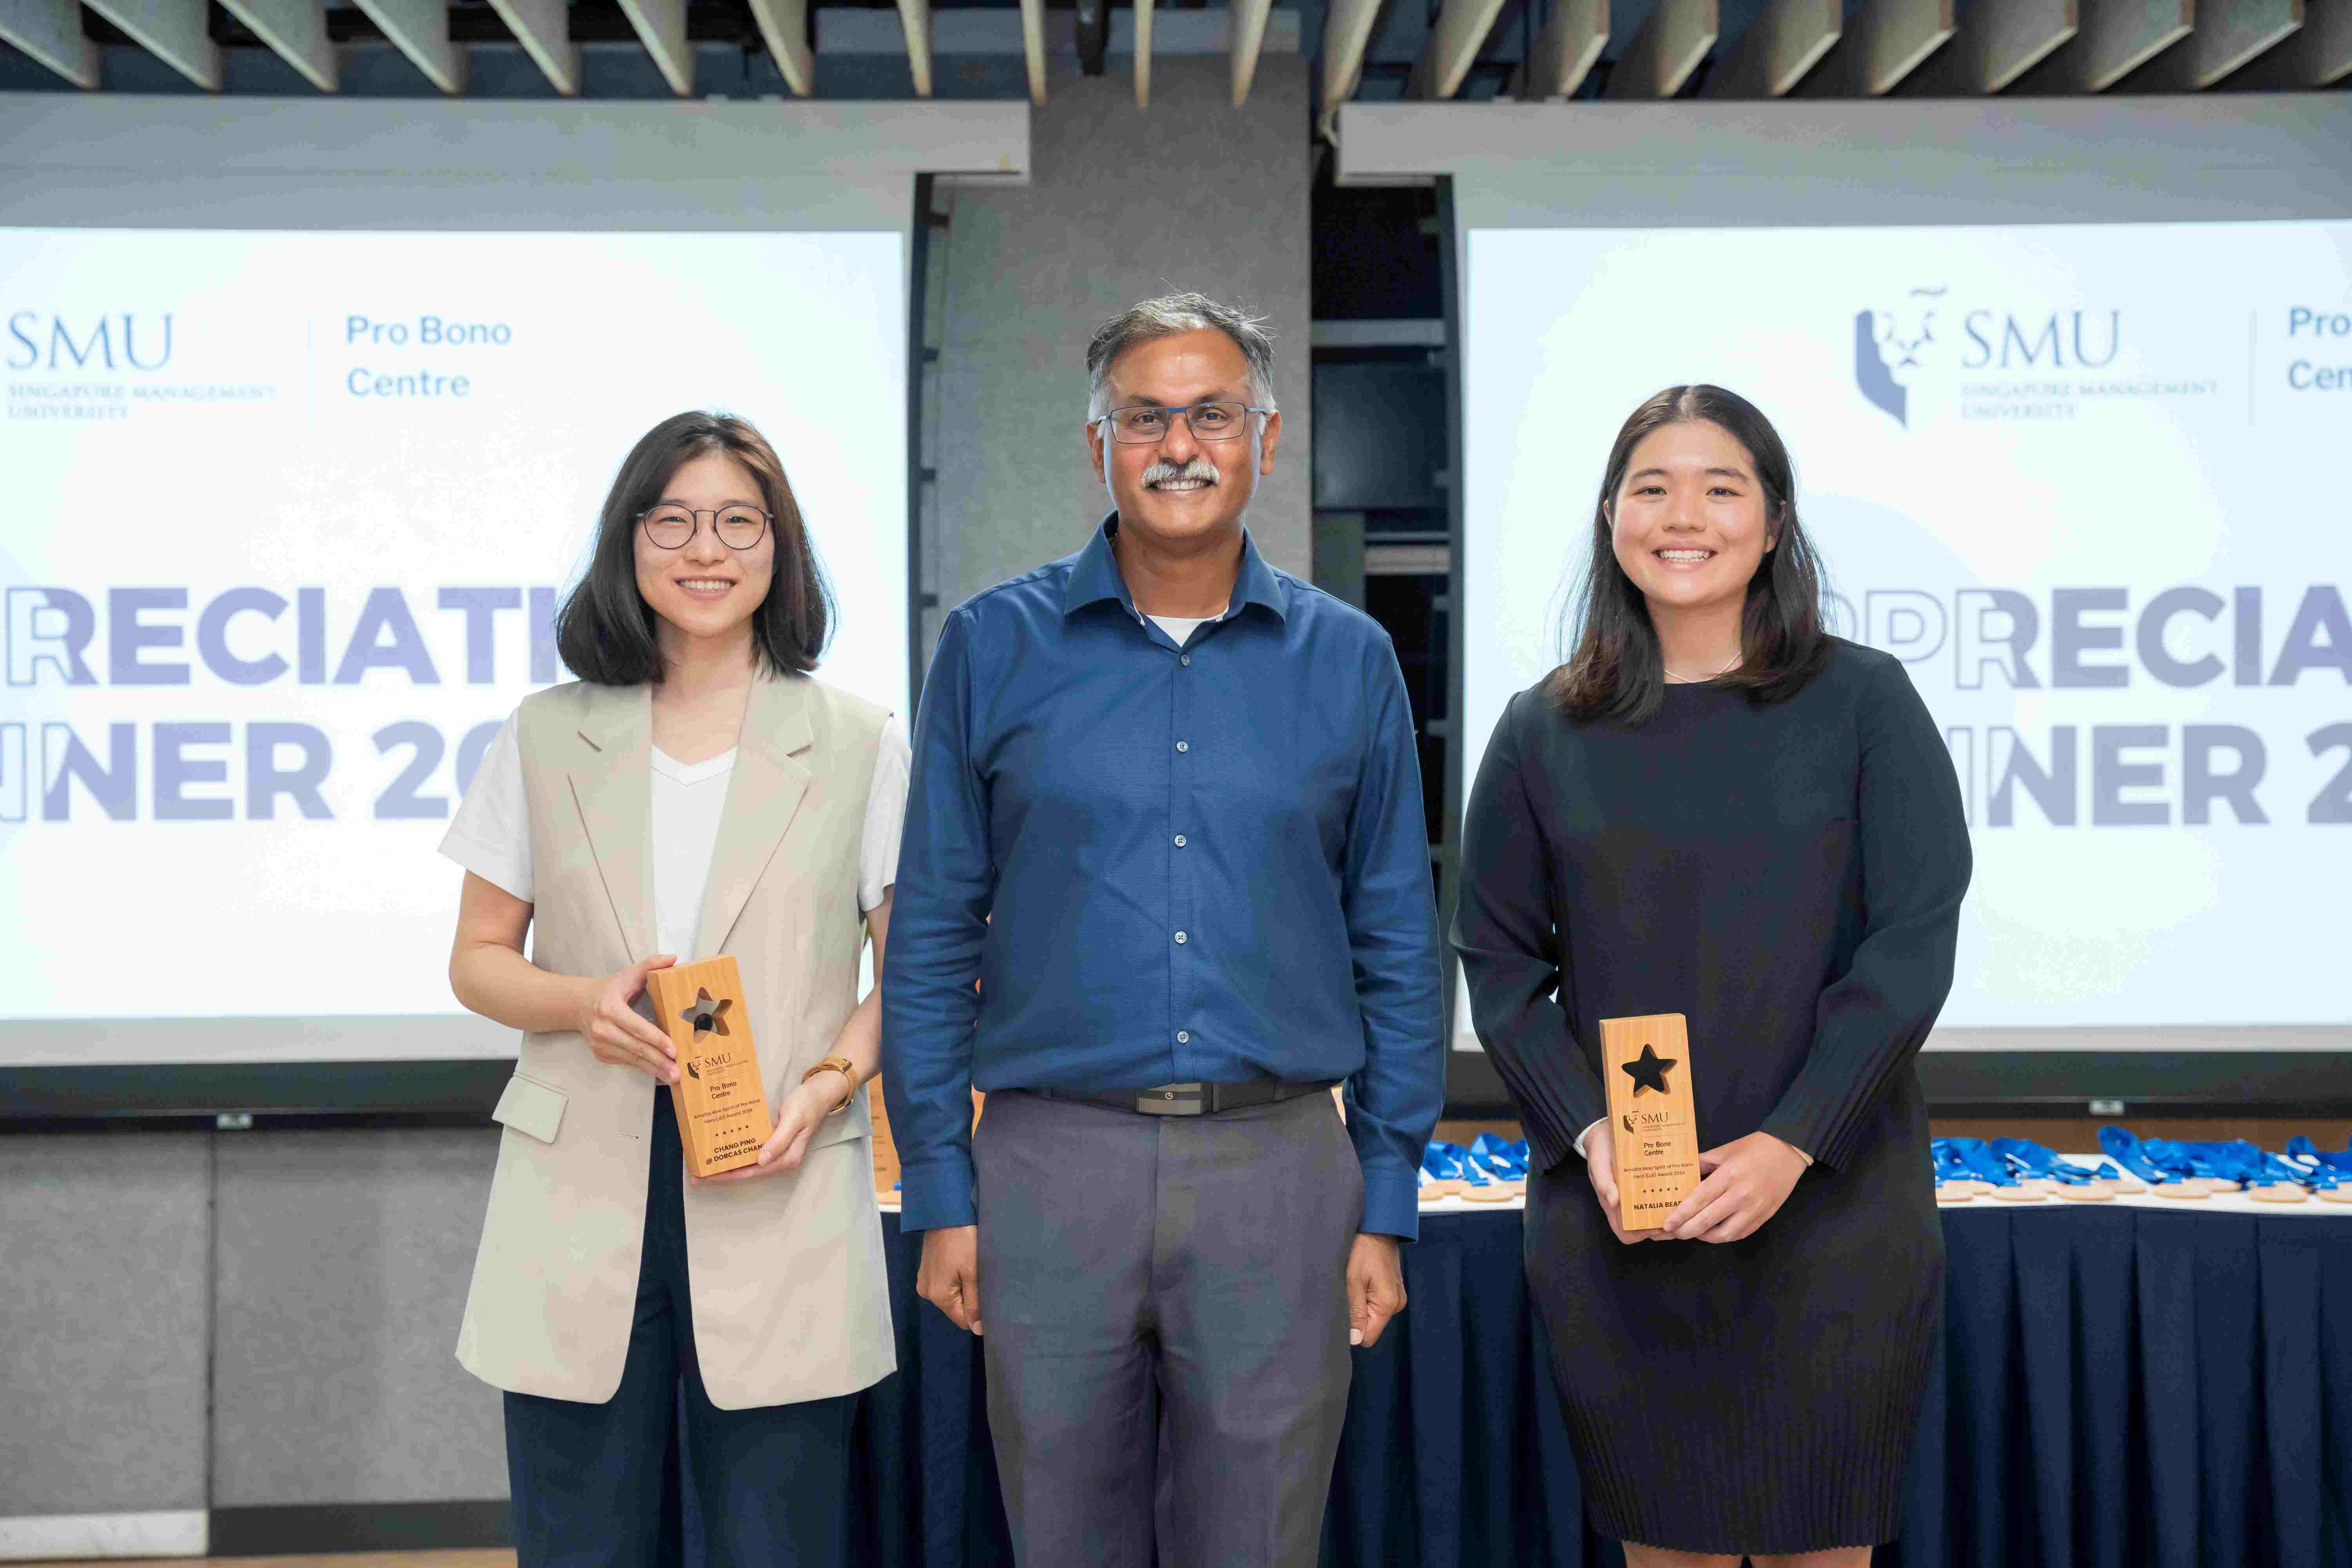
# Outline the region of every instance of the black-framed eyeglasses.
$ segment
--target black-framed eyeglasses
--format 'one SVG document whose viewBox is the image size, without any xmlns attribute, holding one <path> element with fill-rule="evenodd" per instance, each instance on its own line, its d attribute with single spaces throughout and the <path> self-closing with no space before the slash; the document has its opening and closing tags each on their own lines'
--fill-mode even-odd
<svg viewBox="0 0 2352 1568">
<path fill-rule="evenodd" d="M 666 550 L 682 548 L 692 540 L 705 516 L 713 518 L 713 532 L 722 545 L 732 551 L 747 551 L 759 545 L 772 518 L 763 510 L 740 504 L 712 510 L 692 509 L 667 503 L 640 511 L 637 519 L 652 545 Z"/>
<path fill-rule="evenodd" d="M 1237 402 L 1206 401 L 1185 407 L 1138 406 L 1112 409 L 1099 419 L 1108 426 L 1113 439 L 1123 444 L 1157 444 L 1173 429 L 1176 417 L 1182 416 L 1195 441 L 1222 441 L 1236 438 L 1245 432 L 1248 415 L 1272 412 Z"/>
</svg>

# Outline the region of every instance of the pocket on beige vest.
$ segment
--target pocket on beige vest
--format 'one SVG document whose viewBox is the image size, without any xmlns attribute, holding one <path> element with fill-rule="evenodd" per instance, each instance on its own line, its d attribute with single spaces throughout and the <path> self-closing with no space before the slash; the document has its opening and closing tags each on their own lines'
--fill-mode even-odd
<svg viewBox="0 0 2352 1568">
<path fill-rule="evenodd" d="M 856 1117 L 854 1105 L 851 1110 L 824 1119 L 813 1132 L 808 1147 L 809 1152 L 864 1135 L 868 1129 Z"/>
<path fill-rule="evenodd" d="M 512 1077 L 492 1112 L 493 1121 L 550 1144 L 555 1140 L 568 1101 L 565 1093 L 540 1081 L 519 1073 Z"/>
</svg>

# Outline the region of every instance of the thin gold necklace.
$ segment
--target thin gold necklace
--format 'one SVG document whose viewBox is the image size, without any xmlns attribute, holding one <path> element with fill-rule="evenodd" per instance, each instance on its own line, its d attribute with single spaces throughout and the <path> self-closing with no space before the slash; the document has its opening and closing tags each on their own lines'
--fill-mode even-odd
<svg viewBox="0 0 2352 1568">
<path fill-rule="evenodd" d="M 1740 656 L 1736 654 L 1727 663 L 1705 677 L 1692 678 L 1662 664 L 1664 673 L 1681 683 L 1693 684 L 1714 679 L 1727 672 L 1740 662 Z"/>
</svg>

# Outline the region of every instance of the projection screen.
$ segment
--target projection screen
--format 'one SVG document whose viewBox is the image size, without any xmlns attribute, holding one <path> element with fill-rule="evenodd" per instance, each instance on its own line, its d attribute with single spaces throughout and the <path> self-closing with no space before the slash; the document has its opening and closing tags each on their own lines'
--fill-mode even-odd
<svg viewBox="0 0 2352 1568">
<path fill-rule="evenodd" d="M 680 409 L 721 408 L 751 419 L 777 446 L 842 612 L 821 678 L 901 711 L 909 702 L 907 270 L 915 174 L 925 167 L 1011 173 L 1025 157 L 1026 118 L 998 106 L 529 105 L 344 103 L 253 106 L 114 100 L 5 108 L 0 261 L 5 689 L 0 709 L 0 1068 L 437 1059 L 511 1056 L 512 1032 L 458 1013 L 445 976 L 459 871 L 434 850 L 491 736 L 523 695 L 561 679 L 552 615 L 582 567 L 606 486 L 636 437 Z"/>
<path fill-rule="evenodd" d="M 1505 702 L 1559 662 L 1610 439 L 1636 404 L 1666 384 L 1711 381 L 1742 392 L 1773 418 L 1796 458 L 1801 515 L 1828 563 L 1835 630 L 1897 655 L 1944 730 L 1967 802 L 1978 867 L 1937 1047 L 2009 1049 L 2344 1049 L 2348 1037 L 2338 895 L 2352 872 L 2352 641 L 2344 593 L 2352 544 L 2326 472 L 2352 416 L 2352 116 L 2340 100 L 2242 98 L 2126 102 L 1570 106 L 1498 110 L 1491 119 L 1370 108 L 1344 125 L 1349 178 L 1424 170 L 1452 174 L 1462 324 L 1462 778 L 1471 777 Z"/>
</svg>

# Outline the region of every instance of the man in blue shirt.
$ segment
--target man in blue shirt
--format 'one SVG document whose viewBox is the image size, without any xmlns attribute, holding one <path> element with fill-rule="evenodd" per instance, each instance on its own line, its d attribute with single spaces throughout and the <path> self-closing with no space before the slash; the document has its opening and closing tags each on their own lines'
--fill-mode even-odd
<svg viewBox="0 0 2352 1568">
<path fill-rule="evenodd" d="M 1417 1234 L 1417 1164 L 1442 1103 L 1441 977 L 1414 731 L 1393 647 L 1369 617 L 1262 561 L 1244 525 L 1255 479 L 1272 469 L 1280 436 L 1267 337 L 1255 320 L 1194 294 L 1143 302 L 1103 325 L 1089 345 L 1088 446 L 1116 509 L 1078 553 L 982 594 L 948 616 L 921 701 L 884 993 L 884 1085 L 901 1164 L 904 1227 L 927 1233 L 917 1289 L 959 1325 L 984 1335 L 991 1418 L 1018 1560 L 1027 1568 L 1153 1563 L 1158 1523 L 1176 1563 L 1313 1564 L 1346 1403 L 1350 1343 L 1370 1345 L 1404 1301 L 1398 1243 Z M 990 1095 L 975 1133 L 969 1089 Z M 1345 1126 L 1328 1089 L 1345 1083 Z"/>
</svg>

